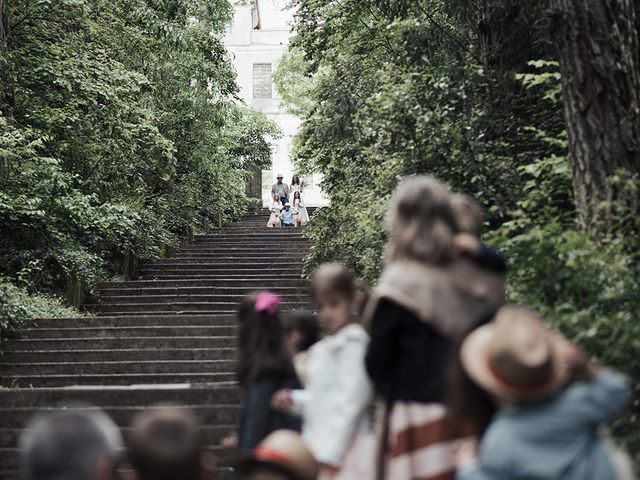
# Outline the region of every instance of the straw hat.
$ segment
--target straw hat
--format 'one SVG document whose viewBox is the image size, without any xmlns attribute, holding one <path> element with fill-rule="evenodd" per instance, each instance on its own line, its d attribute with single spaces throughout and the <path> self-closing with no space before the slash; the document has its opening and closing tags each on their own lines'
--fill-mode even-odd
<svg viewBox="0 0 640 480">
<path fill-rule="evenodd" d="M 283 178 L 283 175 L 280 173 L 278 173 L 276 177 L 276 178 L 280 179 L 278 178 Z"/>
<path fill-rule="evenodd" d="M 463 343 L 461 354 L 462 363 L 467 373 L 479 386 L 500 398 L 510 401 L 525 401 L 545 398 L 559 390 L 568 382 L 569 372 L 561 358 L 561 353 L 568 345 L 568 341 L 550 331 L 537 313 L 527 308 L 508 304 L 499 310 L 493 322 L 477 329 L 471 333 Z"/>
<path fill-rule="evenodd" d="M 296 432 L 289 430 L 278 430 L 267 436 L 254 450 L 251 455 L 240 459 L 235 462 L 235 467 L 238 472 L 244 475 L 249 475 L 255 468 L 264 467 L 277 471 L 296 480 L 315 480 L 319 473 L 319 465 L 305 445 L 300 435 Z"/>
</svg>

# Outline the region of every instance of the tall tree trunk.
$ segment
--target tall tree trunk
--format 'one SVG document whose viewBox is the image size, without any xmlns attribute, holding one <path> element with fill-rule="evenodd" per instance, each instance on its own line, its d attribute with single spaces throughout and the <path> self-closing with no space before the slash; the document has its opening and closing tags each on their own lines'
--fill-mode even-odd
<svg viewBox="0 0 640 480">
<path fill-rule="evenodd" d="M 623 184 L 625 178 L 637 178 L 640 173 L 640 82 L 639 45 L 633 0 L 551 0 L 554 37 L 559 54 L 574 188 L 579 223 L 582 228 L 598 237 L 611 232 L 620 219 L 616 218 L 616 212 L 622 206 L 634 219 L 638 212 L 638 193 L 629 194 Z"/>
<path fill-rule="evenodd" d="M 0 0 L 0 110 L 11 124 L 14 120 L 13 112 L 14 108 L 13 88 L 10 81 L 10 67 L 8 64 L 7 56 L 9 35 L 9 24 L 7 16 L 7 4 L 5 0 Z"/>
</svg>

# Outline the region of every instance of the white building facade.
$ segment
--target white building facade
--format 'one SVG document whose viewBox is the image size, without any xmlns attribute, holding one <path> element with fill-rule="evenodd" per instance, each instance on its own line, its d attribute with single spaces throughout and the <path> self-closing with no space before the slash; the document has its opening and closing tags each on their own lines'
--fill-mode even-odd
<svg viewBox="0 0 640 480">
<path fill-rule="evenodd" d="M 271 187 L 278 173 L 284 174 L 285 182 L 289 183 L 295 171 L 291 158 L 292 141 L 300 126 L 300 120 L 286 111 L 281 104 L 281 100 L 273 83 L 272 76 L 282 56 L 286 53 L 291 35 L 291 26 L 293 19 L 293 11 L 286 6 L 288 0 L 256 0 L 246 5 L 234 5 L 234 19 L 227 32 L 225 39 L 225 45 L 232 59 L 237 72 L 237 81 L 240 88 L 240 96 L 247 104 L 264 113 L 269 118 L 278 124 L 283 134 L 282 138 L 272 140 L 272 169 L 262 171 L 262 196 L 265 206 L 271 203 Z M 303 200 L 307 206 L 321 206 L 327 203 L 320 189 L 321 175 L 308 175 L 301 179 L 304 183 Z"/>
</svg>

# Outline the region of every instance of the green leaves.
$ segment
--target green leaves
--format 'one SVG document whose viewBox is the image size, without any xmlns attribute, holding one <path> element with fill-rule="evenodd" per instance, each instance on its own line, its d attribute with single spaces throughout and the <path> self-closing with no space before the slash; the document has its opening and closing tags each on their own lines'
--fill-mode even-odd
<svg viewBox="0 0 640 480">
<path fill-rule="evenodd" d="M 583 343 L 592 354 L 630 372 L 634 378 L 640 376 L 633 356 L 637 354 L 640 325 L 635 318 L 640 307 L 640 273 L 632 242 L 609 239 L 599 245 L 577 231 L 572 183 L 561 106 L 560 76 L 548 36 L 548 17 L 543 3 L 526 0 L 519 2 L 483 2 L 424 0 L 410 2 L 387 0 L 381 2 L 297 0 L 295 47 L 276 72 L 276 82 L 289 108 L 303 117 L 303 128 L 295 140 L 295 157 L 300 171 L 324 173 L 324 188 L 331 200 L 331 207 L 318 212 L 307 233 L 315 245 L 305 267 L 308 274 L 322 261 L 342 260 L 367 279 L 375 282 L 381 269 L 385 239 L 384 216 L 391 193 L 403 175 L 432 174 L 449 184 L 451 188 L 474 196 L 486 207 L 488 232 L 484 238 L 510 259 L 509 299 L 534 306 L 571 337 Z M 637 451 L 639 446 L 637 407 L 615 430 Z M 630 198 L 637 198 L 637 179 L 618 175 L 611 179 Z M 615 213 L 615 222 L 638 222 L 620 206 L 605 205 Z"/>
<path fill-rule="evenodd" d="M 243 186 L 252 166 L 265 166 L 270 158 L 269 138 L 280 134 L 272 121 L 234 101 L 235 73 L 222 44 L 222 34 L 233 9 L 227 0 L 99 0 L 90 2 L 79 0 L 38 1 L 18 0 L 4 4 L 6 18 L 13 27 L 0 74 L 0 273 L 27 286 L 31 290 L 62 291 L 69 277 L 89 285 L 114 272 L 116 256 L 124 253 L 143 258 L 158 256 L 165 247 L 219 219 L 227 220 L 241 215 L 247 203 Z"/>
</svg>

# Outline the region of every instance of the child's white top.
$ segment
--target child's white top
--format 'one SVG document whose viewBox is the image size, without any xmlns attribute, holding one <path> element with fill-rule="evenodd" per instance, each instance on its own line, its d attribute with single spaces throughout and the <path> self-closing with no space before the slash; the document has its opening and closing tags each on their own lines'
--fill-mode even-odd
<svg viewBox="0 0 640 480">
<path fill-rule="evenodd" d="M 294 409 L 303 416 L 303 438 L 318 461 L 333 466 L 339 466 L 356 433 L 366 432 L 369 428 L 367 408 L 373 397 L 373 388 L 365 369 L 364 360 L 369 340 L 368 336 L 363 327 L 357 324 L 350 324 L 333 335 L 326 337 L 312 347 L 309 353 L 306 389 L 293 391 Z"/>
</svg>

